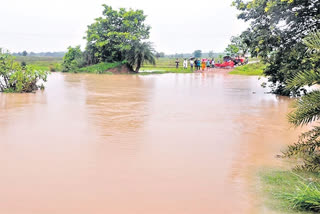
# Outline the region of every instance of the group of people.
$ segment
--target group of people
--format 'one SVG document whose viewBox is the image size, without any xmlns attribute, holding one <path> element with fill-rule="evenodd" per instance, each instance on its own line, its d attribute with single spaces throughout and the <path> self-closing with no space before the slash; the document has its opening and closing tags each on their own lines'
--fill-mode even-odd
<svg viewBox="0 0 320 214">
<path fill-rule="evenodd" d="M 188 69 L 188 64 L 190 64 L 190 67 L 193 72 L 194 68 L 196 71 L 202 70 L 203 71 L 207 69 L 210 69 L 215 67 L 215 60 L 213 59 L 191 59 L 190 58 L 189 63 L 187 59 L 184 59 L 183 63 L 183 67 L 184 69 Z M 175 62 L 176 64 L 176 68 L 180 68 L 179 67 L 180 62 L 178 58 L 177 58 Z"/>
</svg>

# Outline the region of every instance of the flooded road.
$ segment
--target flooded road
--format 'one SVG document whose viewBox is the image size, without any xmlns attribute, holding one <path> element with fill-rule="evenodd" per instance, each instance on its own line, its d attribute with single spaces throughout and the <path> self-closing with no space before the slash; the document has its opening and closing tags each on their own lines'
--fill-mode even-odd
<svg viewBox="0 0 320 214">
<path fill-rule="evenodd" d="M 289 110 L 290 100 L 265 93 L 268 89 L 260 88 L 261 82 L 257 77 L 246 77 L 223 74 L 173 74 L 142 76 L 124 75 L 58 74 L 51 74 L 45 91 L 34 94 L 0 94 L 0 213 L 5 214 L 163 214 L 264 213 L 255 191 L 257 170 L 265 167 L 281 165 L 281 161 L 275 158 L 279 151 L 296 138 L 297 134 L 286 122 L 286 115 Z"/>
</svg>

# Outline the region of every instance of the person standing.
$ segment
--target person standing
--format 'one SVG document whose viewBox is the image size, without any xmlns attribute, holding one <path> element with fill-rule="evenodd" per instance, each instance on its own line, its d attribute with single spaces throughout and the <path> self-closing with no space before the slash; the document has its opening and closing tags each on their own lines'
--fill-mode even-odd
<svg viewBox="0 0 320 214">
<path fill-rule="evenodd" d="M 214 68 L 215 68 L 215 61 L 213 57 L 211 64 L 211 67 Z"/>
<path fill-rule="evenodd" d="M 190 60 L 190 64 L 191 70 L 192 72 L 194 67 L 194 62 L 191 58 Z"/>
<path fill-rule="evenodd" d="M 175 62 L 176 63 L 176 67 L 178 70 L 179 66 L 179 62 L 180 64 L 178 57 Z"/>
<path fill-rule="evenodd" d="M 205 60 L 203 58 L 202 60 L 202 71 L 204 71 L 206 66 Z"/>
<path fill-rule="evenodd" d="M 206 63 L 206 66 L 208 70 L 210 69 L 211 65 L 211 61 L 208 59 Z"/>
<path fill-rule="evenodd" d="M 200 70 L 201 63 L 200 59 L 198 59 L 196 60 L 197 70 Z"/>
<path fill-rule="evenodd" d="M 183 65 L 184 69 L 187 69 L 188 67 L 188 63 L 187 59 L 184 59 Z"/>
</svg>

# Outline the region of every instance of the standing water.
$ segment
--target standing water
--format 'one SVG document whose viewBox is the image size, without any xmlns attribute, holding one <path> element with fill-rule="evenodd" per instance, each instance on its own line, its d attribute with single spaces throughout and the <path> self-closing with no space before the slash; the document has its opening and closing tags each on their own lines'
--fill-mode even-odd
<svg viewBox="0 0 320 214">
<path fill-rule="evenodd" d="M 261 82 L 257 77 L 247 77 L 208 73 L 206 74 L 173 74 L 142 76 L 128 75 L 53 74 L 51 74 L 45 91 L 34 94 L 0 94 L 0 213 L 7 214 L 169 214 L 260 213 L 262 208 L 255 192 L 256 172 L 261 168 L 281 164 L 274 156 L 297 137 L 286 121 L 290 100 L 265 93 L 268 89 L 260 88 Z"/>
</svg>

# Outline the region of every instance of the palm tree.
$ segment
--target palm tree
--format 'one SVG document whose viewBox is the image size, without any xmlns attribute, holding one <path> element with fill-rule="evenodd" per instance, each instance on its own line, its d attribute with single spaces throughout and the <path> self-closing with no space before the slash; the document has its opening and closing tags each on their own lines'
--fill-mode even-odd
<svg viewBox="0 0 320 214">
<path fill-rule="evenodd" d="M 304 165 L 297 167 L 311 171 L 316 171 L 320 170 L 320 126 L 315 126 L 312 130 L 301 135 L 299 141 L 294 145 L 289 147 L 289 149 L 284 154 L 285 157 L 293 157 L 297 156 L 302 157 L 304 161 Z M 305 44 L 308 48 L 308 54 L 310 54 L 314 62 L 313 70 L 301 72 L 289 80 L 287 88 L 289 89 L 298 88 L 305 86 L 310 86 L 320 84 L 320 67 L 319 69 L 320 59 L 319 55 L 320 51 L 320 31 L 317 31 L 310 34 L 304 41 Z M 296 109 L 288 115 L 290 123 L 296 126 L 300 126 L 309 124 L 320 119 L 320 90 L 318 89 L 312 91 L 306 95 L 300 98 L 295 104 Z"/>
<path fill-rule="evenodd" d="M 154 50 L 151 43 L 149 42 L 135 42 L 132 46 L 130 50 L 126 53 L 126 58 L 128 65 L 130 68 L 132 70 L 138 73 L 140 69 L 145 62 L 155 65 L 156 61 L 155 60 Z"/>
</svg>

